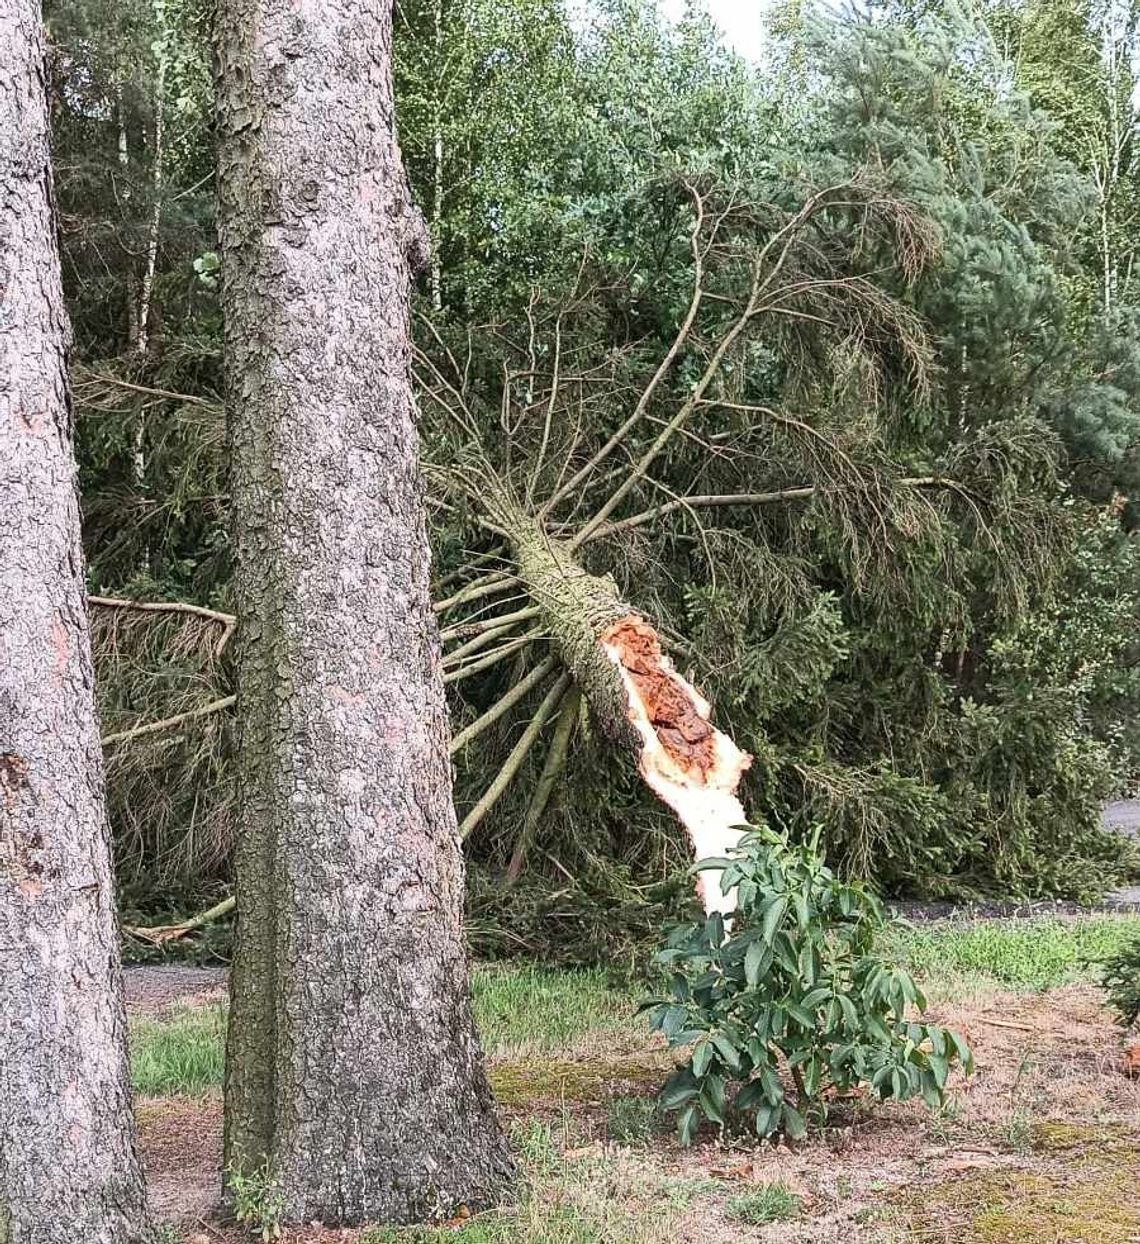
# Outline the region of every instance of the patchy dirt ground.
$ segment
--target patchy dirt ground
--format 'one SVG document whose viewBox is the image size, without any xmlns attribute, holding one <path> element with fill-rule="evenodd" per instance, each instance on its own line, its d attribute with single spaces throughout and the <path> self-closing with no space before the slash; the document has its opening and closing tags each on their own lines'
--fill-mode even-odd
<svg viewBox="0 0 1140 1244">
<path fill-rule="evenodd" d="M 194 967 L 177 964 L 128 967 L 124 970 L 124 989 L 129 1014 L 162 1017 L 178 1004 L 196 1004 L 223 1000 L 226 994 L 227 969 L 223 967 Z"/>
<path fill-rule="evenodd" d="M 643 1198 L 646 1206 L 673 1205 L 660 1227 L 631 1237 L 618 1231 L 578 1237 L 612 1244 L 658 1239 L 664 1244 L 742 1244 L 749 1241 L 780 1241 L 786 1244 L 900 1244 L 904 1241 L 963 1244 L 1140 1244 L 1140 1083 L 1122 1074 L 1120 1040 L 1092 987 L 1070 986 L 1039 994 L 984 992 L 959 1005 L 932 1007 L 932 1018 L 967 1032 L 975 1049 L 978 1070 L 969 1081 L 957 1080 L 950 1105 L 935 1116 L 918 1104 L 876 1106 L 856 1103 L 823 1134 L 793 1148 L 761 1146 L 708 1133 L 689 1151 L 678 1148 L 667 1131 L 647 1134 L 640 1143 L 620 1145 L 610 1139 L 615 1100 L 650 1099 L 670 1056 L 647 1038 L 581 1044 L 553 1058 L 492 1061 L 491 1075 L 508 1124 L 516 1129 L 545 1124 L 557 1147 L 555 1185 L 535 1184 L 535 1198 Z M 202 1099 L 144 1099 L 138 1105 L 139 1129 L 155 1210 L 195 1244 L 250 1238 L 216 1217 L 221 1141 L 221 1100 L 216 1094 Z M 802 1198 L 803 1212 L 795 1222 L 750 1227 L 728 1217 L 733 1199 L 768 1183 L 782 1183 Z M 131 985 L 131 1007 L 154 1013 L 177 999 L 214 1001 L 223 987 L 216 974 L 201 973 L 190 990 Z M 360 1238 L 354 1231 L 286 1230 L 287 1244 L 331 1244 Z M 556 1234 L 519 1234 L 526 1241 L 562 1238 Z"/>
</svg>

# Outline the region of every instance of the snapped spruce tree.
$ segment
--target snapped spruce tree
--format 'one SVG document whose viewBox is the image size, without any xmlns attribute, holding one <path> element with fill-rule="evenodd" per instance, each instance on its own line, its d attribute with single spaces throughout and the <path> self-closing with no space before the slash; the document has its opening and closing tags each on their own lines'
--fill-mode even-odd
<svg viewBox="0 0 1140 1244">
<path fill-rule="evenodd" d="M 653 627 L 676 671 L 710 703 L 716 729 L 753 758 L 737 789 L 743 807 L 799 834 L 823 822 L 834 866 L 898 893 L 1090 895 L 1111 880 L 1120 852 L 1099 830 L 1099 805 L 1129 765 L 1136 669 L 1130 619 L 1129 486 L 1138 372 L 1125 257 L 1105 315 L 1095 178 L 1031 93 L 982 23 L 933 12 L 850 24 L 808 7 L 781 16 L 764 76 L 733 57 L 699 18 L 671 27 L 644 4 L 601 6 L 586 30 L 539 2 L 499 9 L 461 2 L 401 6 L 396 25 L 397 103 L 415 193 L 442 247 L 416 308 L 416 367 L 433 479 L 429 515 L 452 714 L 459 808 L 476 882 L 472 908 L 486 948 L 572 939 L 596 949 L 609 910 L 640 930 L 652 904 L 676 904 L 692 849 L 633 764 L 639 742 L 615 749 L 538 596 L 518 573 L 521 544 L 614 585 L 615 601 Z M 128 348 L 130 273 L 101 269 L 88 227 L 64 234 L 84 351 L 80 425 L 94 582 L 99 598 L 197 606 L 232 615 L 218 378 L 217 291 L 209 254 L 206 129 L 168 145 L 150 350 Z M 199 614 L 129 609 L 120 603 L 95 605 L 119 859 L 139 889 L 217 897 L 232 853 L 229 640 L 217 650 L 226 622 Z M 115 49 L 74 38 L 57 60 L 60 138 L 68 151 L 117 161 Z M 747 299 L 747 262 L 820 191 L 865 180 L 875 170 L 868 215 L 824 203 L 803 226 L 776 277 L 787 295 L 734 338 L 697 404 L 667 433 Z M 147 236 L 150 171 L 135 133 L 153 128 L 157 67 L 124 97 L 129 156 L 141 186 L 125 203 L 139 239 Z M 696 317 L 672 356 L 696 289 L 690 234 L 697 214 L 688 183 L 709 203 L 698 239 L 710 248 Z M 545 506 L 620 430 L 664 362 L 643 413 L 571 495 Z M 914 269 L 877 200 L 922 223 L 922 261 Z M 171 29 L 192 85 L 194 3 L 170 8 Z M 101 214 L 70 159 L 61 192 L 77 221 Z M 921 384 L 906 359 L 904 335 L 923 353 Z M 146 427 L 142 486 L 134 453 L 140 420 Z M 185 91 L 176 115 L 193 119 L 195 90 Z M 540 541 L 503 534 L 539 522 Z M 1121 179 L 1111 219 L 1127 219 Z"/>
</svg>

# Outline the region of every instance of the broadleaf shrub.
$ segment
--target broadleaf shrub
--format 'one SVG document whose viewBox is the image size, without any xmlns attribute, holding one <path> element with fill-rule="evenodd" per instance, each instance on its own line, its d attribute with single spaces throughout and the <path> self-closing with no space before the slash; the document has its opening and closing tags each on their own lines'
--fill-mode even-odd
<svg viewBox="0 0 1140 1244">
<path fill-rule="evenodd" d="M 1126 1029 L 1136 1026 L 1140 1020 L 1140 936 L 1105 962 L 1102 982 L 1108 994 L 1108 1003 L 1121 1026 Z"/>
<path fill-rule="evenodd" d="M 652 1027 L 665 1035 L 671 1047 L 692 1049 L 687 1062 L 671 1075 L 660 1091 L 661 1108 L 677 1114 L 680 1140 L 689 1144 L 703 1117 L 723 1127 L 732 1115 L 748 1121 L 761 1138 L 781 1133 L 796 1139 L 825 1114 L 828 1100 L 865 1084 L 881 1099 L 905 1100 L 920 1094 L 932 1108 L 942 1105 L 951 1066 L 972 1070 L 972 1055 L 966 1042 L 954 1031 L 907 1016 L 925 1011 L 926 1001 L 910 974 L 875 954 L 875 936 L 887 923 L 880 902 L 866 887 L 837 879 L 819 849 L 819 830 L 808 844 L 792 844 L 787 836 L 760 827 L 745 836 L 729 858 L 701 860 L 697 870 L 721 869 L 723 889 L 737 889 L 737 907 L 729 929 L 720 914 L 672 928 L 655 960 L 671 974 L 671 996 L 646 1003 Z"/>
</svg>

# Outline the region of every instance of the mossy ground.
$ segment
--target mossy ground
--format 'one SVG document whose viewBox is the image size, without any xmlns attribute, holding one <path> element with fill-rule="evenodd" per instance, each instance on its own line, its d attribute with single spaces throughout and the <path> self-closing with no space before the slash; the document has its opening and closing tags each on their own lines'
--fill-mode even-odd
<svg viewBox="0 0 1140 1244">
<path fill-rule="evenodd" d="M 1072 1133 L 1064 1134 L 1064 1158 L 975 1173 L 929 1187 L 910 1189 L 898 1201 L 912 1234 L 921 1240 L 953 1239 L 960 1244 L 1087 1244 L 1127 1244 L 1140 1239 L 1140 1136 L 1128 1143 L 1104 1144 L 1099 1138 L 1083 1144 Z"/>
<path fill-rule="evenodd" d="M 911 944 L 922 967 L 935 1019 L 968 1032 L 979 1066 L 971 1081 L 956 1080 L 948 1107 L 934 1115 L 917 1104 L 878 1106 L 861 1103 L 795 1148 L 760 1146 L 705 1130 L 691 1149 L 681 1150 L 652 1107 L 654 1091 L 670 1065 L 670 1054 L 648 1037 L 635 1012 L 639 991 L 613 986 L 599 973 L 558 973 L 536 967 L 480 969 L 474 991 L 492 1082 L 523 1169 L 521 1196 L 513 1207 L 428 1228 L 356 1230 L 286 1229 L 286 1244 L 795 1244 L 1140 1244 L 1140 1084 L 1120 1074 L 1120 1039 L 1080 957 L 1089 943 L 1108 943 L 1126 930 L 1105 924 L 1047 921 L 1026 925 L 925 930 Z M 221 1037 L 225 1014 L 215 1004 L 199 1011 L 175 1008 L 163 1019 L 135 1017 L 132 1064 L 138 1089 L 149 1093 L 136 1111 L 157 1212 L 176 1224 L 172 1239 L 198 1244 L 248 1240 L 213 1211 L 219 1184 Z M 739 1212 L 771 1186 L 784 1190 L 797 1212 L 783 1221 Z"/>
</svg>

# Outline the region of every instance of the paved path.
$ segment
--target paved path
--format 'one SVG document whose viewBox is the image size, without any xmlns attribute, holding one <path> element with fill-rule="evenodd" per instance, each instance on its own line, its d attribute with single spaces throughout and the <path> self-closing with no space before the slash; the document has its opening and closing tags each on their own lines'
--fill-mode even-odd
<svg viewBox="0 0 1140 1244">
<path fill-rule="evenodd" d="M 1110 827 L 1133 836 L 1140 836 L 1140 798 L 1120 801 L 1108 804 L 1104 811 L 1104 823 Z"/>
<path fill-rule="evenodd" d="M 1105 825 L 1126 835 L 1140 838 L 1140 799 L 1131 799 L 1114 802 L 1106 806 L 1104 813 L 1104 821 Z M 1140 885 L 1134 885 L 1114 892 L 1106 896 L 1106 901 L 1119 905 L 1140 905 Z"/>
</svg>

